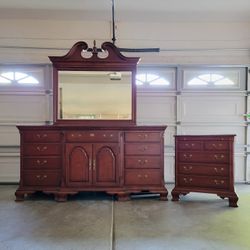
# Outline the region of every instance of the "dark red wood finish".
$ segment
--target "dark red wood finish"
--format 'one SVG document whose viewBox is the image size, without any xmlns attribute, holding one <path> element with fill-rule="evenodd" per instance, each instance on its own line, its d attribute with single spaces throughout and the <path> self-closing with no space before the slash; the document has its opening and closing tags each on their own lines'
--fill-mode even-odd
<svg viewBox="0 0 250 250">
<path fill-rule="evenodd" d="M 165 200 L 167 196 L 167 190 L 164 184 L 164 146 L 163 137 L 166 127 L 162 126 L 101 127 L 53 126 L 18 126 L 21 137 L 21 174 L 20 185 L 16 192 L 16 200 L 23 200 L 25 195 L 40 191 L 47 193 L 53 193 L 57 201 L 65 201 L 68 194 L 75 194 L 81 191 L 104 191 L 110 194 L 116 194 L 119 200 L 128 200 L 131 193 L 139 193 L 143 192 L 154 193 L 159 193 L 162 200 Z"/>
<path fill-rule="evenodd" d="M 176 150 L 175 155 L 175 187 L 172 191 L 172 201 L 178 201 L 181 194 L 185 195 L 190 192 L 196 192 L 213 193 L 222 198 L 229 197 L 229 206 L 233 207 L 237 207 L 238 198 L 234 190 L 234 177 L 233 173 L 234 167 L 234 147 L 234 135 L 197 135 L 195 136 L 175 136 L 175 146 Z"/>
<path fill-rule="evenodd" d="M 53 89 L 54 123 L 58 125 L 70 125 L 93 126 L 127 126 L 136 124 L 136 87 L 135 83 L 136 67 L 140 57 L 126 57 L 120 53 L 116 46 L 109 42 L 106 42 L 102 44 L 101 48 L 109 54 L 106 58 L 101 58 L 98 56 L 99 50 L 94 46 L 93 48 L 89 48 L 85 42 L 81 41 L 75 44 L 68 53 L 64 56 L 51 56 L 49 57 L 53 65 Z M 63 71 L 130 71 L 132 74 L 132 83 L 131 81 L 132 88 L 131 99 L 132 113 L 131 120 L 101 120 L 97 121 L 93 120 L 65 120 L 57 118 L 58 110 L 58 70 Z M 82 57 L 82 52 L 90 49 L 92 51 L 92 55 L 90 58 L 86 58 Z"/>
</svg>

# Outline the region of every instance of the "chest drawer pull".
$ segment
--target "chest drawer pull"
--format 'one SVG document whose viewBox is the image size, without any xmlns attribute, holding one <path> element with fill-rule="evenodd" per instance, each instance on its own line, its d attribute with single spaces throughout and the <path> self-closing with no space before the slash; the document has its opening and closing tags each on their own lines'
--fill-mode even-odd
<svg viewBox="0 0 250 250">
<path fill-rule="evenodd" d="M 146 139 L 148 138 L 148 134 L 139 134 L 138 136 L 141 140 L 141 138 Z"/>
<path fill-rule="evenodd" d="M 35 135 L 39 138 L 45 138 L 49 135 L 45 134 L 37 134 Z"/>
<path fill-rule="evenodd" d="M 183 158 L 190 159 L 192 158 L 192 154 L 187 155 L 187 154 L 182 155 L 185 157 Z"/>
<path fill-rule="evenodd" d="M 36 160 L 37 164 L 41 166 L 47 164 L 48 161 L 46 160 L 42 160 L 44 161 L 37 160 L 37 162 Z"/>
<path fill-rule="evenodd" d="M 47 146 L 42 146 L 44 147 L 37 146 L 39 147 L 36 147 L 37 150 L 41 152 L 47 150 Z"/>
<path fill-rule="evenodd" d="M 143 160 L 139 159 L 138 162 L 140 165 L 144 165 L 148 163 L 148 160 Z"/>
<path fill-rule="evenodd" d="M 219 180 L 214 180 L 214 183 L 217 185 L 224 184 L 224 180 L 218 181 Z"/>
<path fill-rule="evenodd" d="M 95 137 L 95 134 L 94 133 L 90 133 L 89 136 L 91 137 Z"/>
<path fill-rule="evenodd" d="M 47 175 L 36 175 L 36 178 L 40 180 L 48 178 L 47 177 Z"/>
<path fill-rule="evenodd" d="M 192 182 L 192 178 L 183 178 L 184 182 L 187 183 Z"/>
<path fill-rule="evenodd" d="M 186 170 L 192 170 L 193 167 L 191 166 L 186 167 L 188 166 L 186 166 L 182 167 Z"/>
<path fill-rule="evenodd" d="M 146 178 L 148 178 L 148 175 L 146 174 L 143 176 Z"/>
<path fill-rule="evenodd" d="M 218 160 L 221 159 L 223 159 L 225 157 L 222 153 L 222 155 L 216 155 L 215 153 L 214 158 Z"/>
<path fill-rule="evenodd" d="M 140 178 L 142 177 L 141 174 L 138 174 L 137 177 Z"/>
</svg>

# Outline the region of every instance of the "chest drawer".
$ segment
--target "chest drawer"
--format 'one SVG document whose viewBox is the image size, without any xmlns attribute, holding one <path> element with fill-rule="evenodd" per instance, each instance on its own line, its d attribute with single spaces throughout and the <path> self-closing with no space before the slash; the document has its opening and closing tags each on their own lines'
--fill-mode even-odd
<svg viewBox="0 0 250 250">
<path fill-rule="evenodd" d="M 157 185 L 161 184 L 161 174 L 159 170 L 155 170 L 151 169 L 149 170 L 126 170 L 125 173 L 125 185 Z"/>
<path fill-rule="evenodd" d="M 61 168 L 61 159 L 58 157 L 33 157 L 31 158 L 24 158 L 23 161 L 23 168 L 26 169 L 57 169 Z"/>
<path fill-rule="evenodd" d="M 125 135 L 125 142 L 156 142 L 160 141 L 161 137 L 161 134 L 156 132 L 126 132 Z"/>
<path fill-rule="evenodd" d="M 137 157 L 130 156 L 125 158 L 125 168 L 160 168 L 161 164 L 161 160 L 160 157 L 156 156 L 142 156 L 144 157 L 136 156 Z"/>
<path fill-rule="evenodd" d="M 66 132 L 66 141 L 69 142 L 79 142 L 83 141 L 94 142 L 98 141 L 113 142 L 117 142 L 119 139 L 119 132 L 117 131 L 69 131 L 71 132 Z"/>
<path fill-rule="evenodd" d="M 228 150 L 229 148 L 229 143 L 226 141 L 210 141 L 212 142 L 208 141 L 210 142 L 205 142 L 204 145 L 205 150 L 212 150 L 216 151 L 223 150 Z"/>
<path fill-rule="evenodd" d="M 203 148 L 203 142 L 199 141 L 180 141 L 178 144 L 178 149 L 183 150 L 202 150 Z"/>
<path fill-rule="evenodd" d="M 223 166 L 224 165 L 219 165 L 211 164 L 213 165 L 203 164 L 197 164 L 199 165 L 191 164 L 185 164 L 181 163 L 183 164 L 179 164 L 178 169 L 179 173 L 184 174 L 204 175 L 221 176 L 228 176 L 229 174 L 228 166 L 227 165 Z"/>
<path fill-rule="evenodd" d="M 36 156 L 48 155 L 46 156 L 53 155 L 60 155 L 61 153 L 61 145 L 59 144 L 49 144 L 43 143 L 39 144 L 37 143 L 33 143 L 31 144 L 25 144 L 23 150 L 23 154 L 26 156 Z"/>
<path fill-rule="evenodd" d="M 49 171 L 51 172 L 45 171 L 47 172 L 41 171 L 25 171 L 24 174 L 23 179 L 24 185 L 29 186 L 59 186 L 60 182 L 60 172 L 58 171 Z"/>
<path fill-rule="evenodd" d="M 152 143 L 133 143 L 129 144 L 125 144 L 125 154 L 128 155 L 160 155 L 161 151 L 160 151 L 161 149 L 160 144 Z"/>
<path fill-rule="evenodd" d="M 219 188 L 224 189 L 229 187 L 229 180 L 226 178 L 221 177 L 197 176 L 184 175 L 180 175 L 178 178 L 178 182 L 180 186 L 190 186 L 195 187 L 212 188 L 210 187 L 221 189 Z"/>
<path fill-rule="evenodd" d="M 221 163 L 225 163 L 229 162 L 229 155 L 226 153 L 221 152 L 221 153 L 216 152 L 212 153 L 208 152 L 194 152 L 188 151 L 190 152 L 179 152 L 178 154 L 178 158 L 180 162 L 200 162 Z"/>
<path fill-rule="evenodd" d="M 60 134 L 59 132 L 43 131 L 34 131 L 30 132 L 24 132 L 23 136 L 24 140 L 24 142 L 60 142 L 61 138 Z"/>
</svg>

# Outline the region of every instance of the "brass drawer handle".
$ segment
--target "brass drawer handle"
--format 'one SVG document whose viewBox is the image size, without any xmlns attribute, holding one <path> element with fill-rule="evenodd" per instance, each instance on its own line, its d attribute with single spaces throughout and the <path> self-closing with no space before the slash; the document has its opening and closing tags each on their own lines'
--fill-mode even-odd
<svg viewBox="0 0 250 250">
<path fill-rule="evenodd" d="M 141 174 L 138 174 L 137 177 L 140 178 L 142 177 Z"/>
<path fill-rule="evenodd" d="M 184 182 L 187 183 L 194 181 L 193 180 L 192 178 L 187 179 L 189 178 L 183 178 Z"/>
<path fill-rule="evenodd" d="M 192 170 L 193 167 L 191 166 L 184 166 L 183 168 L 186 170 Z"/>
<path fill-rule="evenodd" d="M 42 146 L 44 147 L 37 146 L 36 149 L 41 152 L 47 150 L 47 146 Z"/>
<path fill-rule="evenodd" d="M 223 154 L 221 155 L 216 155 L 215 153 L 214 158 L 218 160 L 220 159 L 224 159 L 225 156 Z"/>
<path fill-rule="evenodd" d="M 148 147 L 146 146 L 142 147 L 144 148 L 140 148 L 140 151 L 144 151 L 148 150 Z"/>
<path fill-rule="evenodd" d="M 148 134 L 139 134 L 138 136 L 141 140 L 141 138 L 146 139 L 148 138 Z"/>
<path fill-rule="evenodd" d="M 89 136 L 91 137 L 95 137 L 95 134 L 94 133 L 90 133 Z"/>
<path fill-rule="evenodd" d="M 49 135 L 45 134 L 37 134 L 35 135 L 39 138 L 45 138 Z"/>
<path fill-rule="evenodd" d="M 221 147 L 224 145 L 220 143 L 221 144 L 215 144 L 213 143 L 212 145 L 214 148 Z"/>
<path fill-rule="evenodd" d="M 148 178 L 148 175 L 146 174 L 143 176 L 146 178 Z"/>
<path fill-rule="evenodd" d="M 184 145 L 187 147 L 194 147 L 196 145 L 193 143 L 189 144 L 187 143 Z"/>
<path fill-rule="evenodd" d="M 218 168 L 214 167 L 216 168 L 214 168 L 215 172 L 218 172 Z M 224 171 L 224 168 L 220 168 L 221 171 Z"/>
<path fill-rule="evenodd" d="M 225 181 L 224 180 L 218 181 L 220 180 L 214 180 L 214 183 L 217 185 L 224 184 Z"/>
<path fill-rule="evenodd" d="M 182 155 L 185 157 L 183 158 L 190 159 L 192 158 L 192 154 L 187 155 L 187 154 Z"/>
<path fill-rule="evenodd" d="M 148 163 L 148 160 L 147 159 L 145 160 L 138 159 L 138 163 L 141 165 L 144 165 Z"/>
<path fill-rule="evenodd" d="M 44 161 L 37 160 L 36 163 L 40 166 L 47 164 L 49 162 L 46 160 L 42 160 Z"/>
<path fill-rule="evenodd" d="M 40 180 L 48 178 L 47 177 L 47 175 L 41 175 L 43 176 L 39 175 L 36 175 L 36 178 Z"/>
</svg>

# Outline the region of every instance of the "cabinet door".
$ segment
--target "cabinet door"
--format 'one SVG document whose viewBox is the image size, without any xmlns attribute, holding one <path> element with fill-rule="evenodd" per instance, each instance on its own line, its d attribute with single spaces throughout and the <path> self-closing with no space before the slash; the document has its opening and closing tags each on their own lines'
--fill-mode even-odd
<svg viewBox="0 0 250 250">
<path fill-rule="evenodd" d="M 68 185 L 73 186 L 78 186 L 87 185 L 91 184 L 92 180 L 92 173 L 91 168 L 92 162 L 92 144 L 83 144 L 70 143 L 66 144 L 66 181 Z"/>
<path fill-rule="evenodd" d="M 110 186 L 117 185 L 119 182 L 119 170 L 120 166 L 119 151 L 119 145 L 115 143 L 105 144 L 107 143 L 103 144 L 94 144 L 93 147 L 93 182 L 97 185 L 106 186 Z"/>
</svg>

